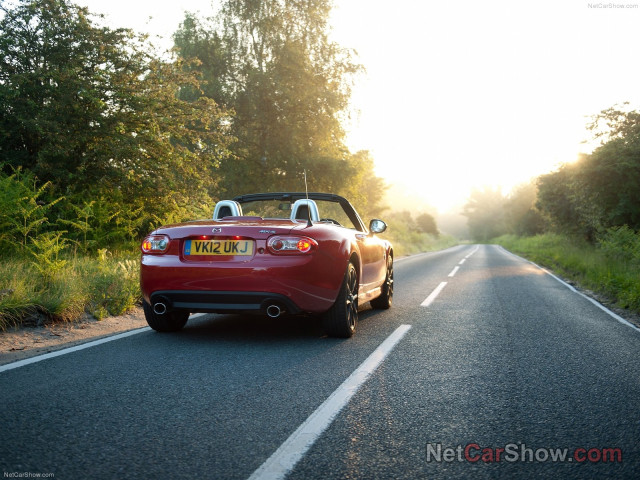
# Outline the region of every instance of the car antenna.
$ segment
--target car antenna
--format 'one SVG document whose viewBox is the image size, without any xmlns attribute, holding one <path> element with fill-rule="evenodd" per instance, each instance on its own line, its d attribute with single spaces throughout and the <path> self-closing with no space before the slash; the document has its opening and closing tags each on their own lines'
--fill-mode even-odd
<svg viewBox="0 0 640 480">
<path fill-rule="evenodd" d="M 311 218 L 311 211 L 309 203 L 308 189 L 307 184 L 307 176 L 306 169 L 304 169 L 305 192 L 307 203 L 306 207 L 307 205 L 308 220 L 307 227 L 311 227 L 313 224 Z"/>
</svg>

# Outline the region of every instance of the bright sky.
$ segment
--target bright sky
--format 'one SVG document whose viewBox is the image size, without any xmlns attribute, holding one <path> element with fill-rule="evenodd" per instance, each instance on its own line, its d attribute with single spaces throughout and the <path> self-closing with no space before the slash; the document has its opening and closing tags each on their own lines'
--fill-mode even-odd
<svg viewBox="0 0 640 480">
<path fill-rule="evenodd" d="M 414 192 L 442 212 L 462 205 L 473 187 L 502 186 L 506 194 L 512 186 L 554 169 L 560 163 L 574 161 L 579 152 L 590 150 L 580 142 L 588 138 L 587 117 L 620 102 L 629 101 L 636 108 L 640 108 L 640 64 L 638 60 L 638 29 L 640 25 L 640 0 L 538 0 L 534 2 L 511 0 L 480 1 L 475 0 L 334 0 L 333 28 L 335 41 L 358 51 L 358 60 L 368 71 L 357 79 L 353 96 L 354 116 L 348 127 L 348 144 L 352 150 L 369 149 L 376 162 L 376 173 L 391 182 L 403 184 L 406 192 Z M 76 0 L 94 12 L 107 14 L 112 26 L 124 26 L 170 38 L 187 10 L 208 15 L 212 10 L 210 0 L 184 0 L 180 2 L 159 0 Z M 617 4 L 634 8 L 614 8 Z"/>
</svg>

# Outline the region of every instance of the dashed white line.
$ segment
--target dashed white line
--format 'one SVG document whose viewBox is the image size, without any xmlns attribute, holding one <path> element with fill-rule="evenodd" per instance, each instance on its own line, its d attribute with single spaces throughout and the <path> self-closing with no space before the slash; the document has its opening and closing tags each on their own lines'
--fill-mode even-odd
<svg viewBox="0 0 640 480">
<path fill-rule="evenodd" d="M 479 250 L 479 246 L 475 246 L 477 247 L 466 256 L 465 255 L 465 259 L 468 259 L 470 257 Z"/>
<path fill-rule="evenodd" d="M 459 269 L 459 266 L 457 266 L 449 273 L 448 277 L 452 277 L 456 274 Z"/>
<path fill-rule="evenodd" d="M 466 259 L 467 258 L 463 258 L 458 264 L 459 265 L 463 265 L 465 263 Z"/>
<path fill-rule="evenodd" d="M 319 437 L 324 432 L 359 389 L 404 336 L 411 327 L 410 325 L 401 325 L 348 377 L 338 389 L 334 391 L 276 451 L 250 476 L 248 480 L 276 480 L 283 479 L 290 472 Z"/>
<path fill-rule="evenodd" d="M 441 282 L 434 290 L 421 304 L 422 307 L 428 307 L 436 298 L 445 286 L 446 286 L 447 282 Z"/>
</svg>

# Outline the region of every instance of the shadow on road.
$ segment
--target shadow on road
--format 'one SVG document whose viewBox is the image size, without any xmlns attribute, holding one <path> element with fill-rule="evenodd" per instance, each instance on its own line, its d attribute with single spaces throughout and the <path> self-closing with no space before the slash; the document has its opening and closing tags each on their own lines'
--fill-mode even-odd
<svg viewBox="0 0 640 480">
<path fill-rule="evenodd" d="M 320 316 L 304 315 L 305 316 L 283 315 L 277 319 L 270 318 L 265 315 L 239 315 L 206 314 L 206 315 L 190 319 L 181 332 L 168 334 L 168 336 L 178 336 L 182 339 L 198 339 L 203 341 L 256 342 L 282 342 L 324 339 L 330 341 L 344 341 L 344 339 L 332 339 L 327 337 L 322 327 L 322 320 Z M 359 327 L 356 336 L 361 332 L 370 320 L 381 312 L 372 309 L 367 305 L 361 309 L 359 316 Z"/>
</svg>

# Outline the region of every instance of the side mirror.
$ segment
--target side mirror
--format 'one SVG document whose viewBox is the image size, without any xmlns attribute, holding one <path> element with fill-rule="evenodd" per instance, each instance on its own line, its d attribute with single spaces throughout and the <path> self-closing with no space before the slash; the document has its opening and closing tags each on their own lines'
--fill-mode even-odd
<svg viewBox="0 0 640 480">
<path fill-rule="evenodd" d="M 387 226 L 385 222 L 381 220 L 377 219 L 372 219 L 370 222 L 369 226 L 369 230 L 373 233 L 377 234 L 382 233 L 387 229 Z"/>
</svg>

